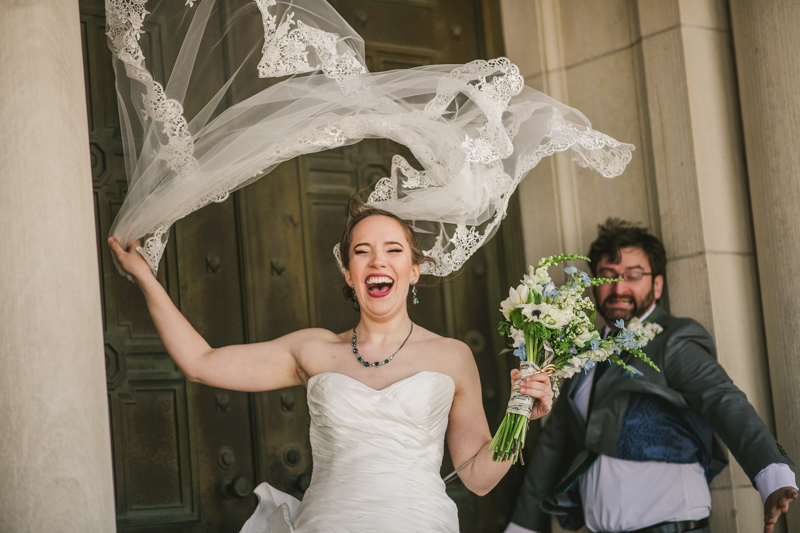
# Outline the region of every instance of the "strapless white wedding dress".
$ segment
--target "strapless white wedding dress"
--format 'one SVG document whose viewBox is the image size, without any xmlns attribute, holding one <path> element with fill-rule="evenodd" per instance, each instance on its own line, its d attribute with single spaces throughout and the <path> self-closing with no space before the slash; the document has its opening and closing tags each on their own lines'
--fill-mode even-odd
<svg viewBox="0 0 800 533">
<path fill-rule="evenodd" d="M 311 417 L 310 436 L 313 455 L 312 480 L 302 502 L 263 483 L 255 489 L 260 501 L 254 514 L 243 527 L 242 533 L 277 533 L 458 532 L 457 505 L 447 496 L 440 472 L 446 428 L 455 388 L 453 379 L 443 373 L 424 371 L 397 382 L 381 390 L 375 390 L 343 374 L 327 372 L 313 376 L 308 383 L 308 404 Z"/>
</svg>

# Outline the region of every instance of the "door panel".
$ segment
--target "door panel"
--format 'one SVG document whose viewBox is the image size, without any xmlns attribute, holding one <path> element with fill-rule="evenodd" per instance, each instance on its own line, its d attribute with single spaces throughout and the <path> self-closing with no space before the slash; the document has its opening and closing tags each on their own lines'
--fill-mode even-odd
<svg viewBox="0 0 800 533">
<path fill-rule="evenodd" d="M 138 288 L 117 273 L 104 239 L 128 189 L 120 136 L 111 55 L 106 42 L 102 0 L 85 0 L 80 3 L 97 230 L 100 247 L 100 263 L 118 528 L 165 532 L 238 531 L 255 506 L 250 492 L 255 476 L 250 398 L 246 393 L 219 390 L 188 382 L 163 349 Z M 185 218 L 172 228 L 170 241 L 157 277 L 184 315 L 213 346 L 244 342 L 244 306 L 242 298 L 236 205 L 231 201 L 212 205 Z M 177 56 L 177 39 L 167 31 L 168 21 L 155 19 L 147 21 L 140 42 L 156 78 L 163 80 Z M 232 484 L 245 496 L 239 498 Z M 187 101 L 188 113 L 195 103 Z"/>
<path fill-rule="evenodd" d="M 100 256 L 118 528 L 152 532 L 237 532 L 256 505 L 248 489 L 263 480 L 301 499 L 312 470 L 305 389 L 301 387 L 255 394 L 220 390 L 188 382 L 166 354 L 149 317 L 140 291 L 117 273 L 104 240 L 126 193 L 125 165 L 121 147 L 111 57 L 106 43 L 102 0 L 80 0 L 93 176 Z M 359 316 L 342 294 L 344 283 L 331 251 L 341 237 L 347 200 L 353 191 L 366 189 L 389 173 L 392 155 L 399 152 L 414 164 L 409 150 L 388 140 L 374 139 L 283 163 L 267 177 L 235 193 L 227 202 L 207 206 L 175 224 L 157 277 L 178 307 L 212 346 L 269 340 L 304 327 L 324 327 L 338 332 L 353 328 Z M 419 287 L 420 305 L 408 309 L 413 320 L 434 332 L 463 340 L 472 350 L 481 374 L 484 404 L 492 429 L 500 423 L 508 393 L 509 358 L 497 357 L 504 341 L 496 334 L 497 306 L 505 289 L 521 270 L 521 255 L 515 205 L 497 236 L 474 256 L 456 278 Z M 486 30 L 486 20 L 496 20 L 497 6 L 493 0 L 334 0 L 330 2 L 365 39 L 368 66 L 375 71 L 439 63 L 463 63 L 482 56 L 498 38 Z M 462 532 L 503 530 L 519 484 L 519 469 L 514 469 L 489 496 L 478 498 L 457 481 L 448 485 L 448 493 L 458 503 Z M 156 78 L 163 81 L 174 63 L 181 37 L 171 34 L 169 19 L 148 20 L 140 42 Z M 229 72 L 228 60 L 247 52 L 263 36 L 260 20 L 254 20 L 251 30 L 224 36 L 227 44 L 205 54 L 223 79 Z M 231 90 L 237 100 L 276 81 L 261 80 L 247 86 L 235 82 Z M 230 16 L 250 0 L 222 0 L 222 16 Z M 189 117 L 199 108 L 201 98 L 185 102 Z M 442 473 L 449 473 L 453 467 L 446 453 Z M 174 10 L 181 13 L 184 2 L 176 1 Z"/>
</svg>

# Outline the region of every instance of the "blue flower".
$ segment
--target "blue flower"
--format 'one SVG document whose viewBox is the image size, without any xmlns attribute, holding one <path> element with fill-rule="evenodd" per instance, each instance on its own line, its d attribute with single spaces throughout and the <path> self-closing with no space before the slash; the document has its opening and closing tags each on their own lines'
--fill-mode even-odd
<svg viewBox="0 0 800 533">
<path fill-rule="evenodd" d="M 569 349 L 569 353 L 574 355 L 577 354 L 577 350 L 576 347 L 572 346 Z"/>
<path fill-rule="evenodd" d="M 584 367 L 584 371 L 588 374 L 589 371 L 595 366 L 595 362 L 591 360 L 589 360 L 585 363 Z"/>
<path fill-rule="evenodd" d="M 619 329 L 625 328 L 624 327 L 624 320 L 620 319 L 619 319 L 615 322 L 615 326 Z"/>
<path fill-rule="evenodd" d="M 589 273 L 583 272 L 580 273 L 580 278 L 582 282 L 586 285 L 591 285 L 591 279 L 588 274 Z"/>
<path fill-rule="evenodd" d="M 559 295 L 559 291 L 555 288 L 555 286 L 551 284 L 548 287 L 544 292 L 545 295 L 550 298 L 554 298 Z"/>
<path fill-rule="evenodd" d="M 521 343 L 519 347 L 518 347 L 513 351 L 513 355 L 519 357 L 521 361 L 526 361 L 526 347 L 525 343 Z"/>
<path fill-rule="evenodd" d="M 590 342 L 590 346 L 592 351 L 595 351 L 599 349 L 600 342 L 596 339 L 592 339 Z"/>
<path fill-rule="evenodd" d="M 565 273 L 569 274 L 570 275 L 577 273 L 577 268 L 573 266 L 569 266 L 564 269 Z"/>
<path fill-rule="evenodd" d="M 632 332 L 628 330 L 622 330 L 616 337 L 617 344 L 627 350 L 638 348 L 640 344 Z"/>
</svg>

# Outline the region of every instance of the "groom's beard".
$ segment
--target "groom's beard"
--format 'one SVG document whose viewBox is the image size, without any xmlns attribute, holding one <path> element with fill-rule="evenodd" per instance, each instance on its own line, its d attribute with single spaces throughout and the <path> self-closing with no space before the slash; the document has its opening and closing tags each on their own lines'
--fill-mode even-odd
<svg viewBox="0 0 800 533">
<path fill-rule="evenodd" d="M 654 293 L 654 285 L 651 284 L 651 289 L 643 298 L 637 299 L 632 295 L 610 295 L 605 299 L 597 304 L 597 309 L 600 314 L 605 320 L 607 324 L 612 325 L 617 320 L 621 319 L 626 323 L 635 317 L 641 317 L 651 307 L 655 300 Z M 622 303 L 620 302 L 633 303 L 633 310 L 627 310 L 608 307 L 612 303 Z"/>
</svg>

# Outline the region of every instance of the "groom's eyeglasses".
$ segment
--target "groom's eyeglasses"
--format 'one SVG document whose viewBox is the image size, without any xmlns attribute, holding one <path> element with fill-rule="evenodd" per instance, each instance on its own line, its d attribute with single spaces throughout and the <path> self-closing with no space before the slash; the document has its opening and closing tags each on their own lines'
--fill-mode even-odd
<svg viewBox="0 0 800 533">
<path fill-rule="evenodd" d="M 602 269 L 598 271 L 598 277 L 605 278 L 621 278 L 625 281 L 633 282 L 640 281 L 644 276 L 653 275 L 653 272 L 645 272 L 640 268 L 628 268 L 623 273 L 619 273 L 611 269 Z"/>
</svg>

